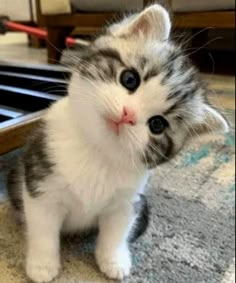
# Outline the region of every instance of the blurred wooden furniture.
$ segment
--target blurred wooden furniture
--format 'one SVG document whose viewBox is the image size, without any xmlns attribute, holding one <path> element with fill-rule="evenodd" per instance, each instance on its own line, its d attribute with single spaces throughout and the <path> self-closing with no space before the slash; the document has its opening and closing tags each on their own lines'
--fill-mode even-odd
<svg viewBox="0 0 236 283">
<path fill-rule="evenodd" d="M 48 29 L 49 41 L 47 45 L 48 53 L 48 62 L 52 64 L 59 63 L 61 52 L 65 47 L 65 39 L 72 31 L 77 26 L 77 34 L 90 34 L 96 31 L 120 13 L 98 12 L 78 12 L 69 14 L 51 15 L 43 15 L 40 4 L 40 0 L 36 1 L 37 8 L 38 24 Z M 206 27 L 225 28 L 235 28 L 235 11 L 214 11 L 212 12 L 194 12 L 174 13 L 173 20 L 175 28 L 202 28 Z M 144 0 L 144 6 L 154 2 L 151 0 Z M 169 1 L 170 7 L 172 1 L 170 0 Z"/>
<path fill-rule="evenodd" d="M 65 38 L 78 26 L 77 32 L 81 34 L 89 34 L 93 33 L 103 26 L 106 22 L 112 19 L 118 13 L 77 13 L 73 14 L 51 15 L 43 15 L 41 11 L 40 0 L 36 1 L 38 24 L 39 26 L 46 27 L 48 31 L 48 41 L 47 45 L 48 57 L 48 62 L 52 64 L 58 64 L 61 56 L 61 52 L 65 47 Z"/>
<path fill-rule="evenodd" d="M 176 13 L 174 16 L 174 26 L 177 28 L 201 28 L 208 27 L 234 29 L 235 27 L 235 11 L 213 11 L 211 12 L 192 12 Z"/>
</svg>

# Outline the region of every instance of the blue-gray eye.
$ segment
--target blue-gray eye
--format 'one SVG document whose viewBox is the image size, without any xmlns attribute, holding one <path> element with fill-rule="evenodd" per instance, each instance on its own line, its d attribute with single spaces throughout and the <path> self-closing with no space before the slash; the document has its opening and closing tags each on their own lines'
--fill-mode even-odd
<svg viewBox="0 0 236 283">
<path fill-rule="evenodd" d="M 140 78 L 139 74 L 134 70 L 124 70 L 121 74 L 120 78 L 120 82 L 122 86 L 131 91 L 133 91 L 139 87 L 141 81 Z"/>
<path fill-rule="evenodd" d="M 151 132 L 154 134 L 158 135 L 164 132 L 165 130 L 169 125 L 166 119 L 159 115 L 155 116 L 149 119 L 148 124 Z"/>
</svg>

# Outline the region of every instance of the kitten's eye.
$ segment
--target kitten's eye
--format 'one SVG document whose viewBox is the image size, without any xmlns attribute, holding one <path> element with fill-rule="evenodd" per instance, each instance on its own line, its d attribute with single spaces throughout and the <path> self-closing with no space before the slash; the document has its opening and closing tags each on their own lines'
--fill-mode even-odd
<svg viewBox="0 0 236 283">
<path fill-rule="evenodd" d="M 168 122 L 163 117 L 158 115 L 159 116 L 155 116 L 149 119 L 148 123 L 150 130 L 153 134 L 158 134 L 156 135 L 163 133 L 165 129 L 169 126 Z"/>
<path fill-rule="evenodd" d="M 140 83 L 140 77 L 138 73 L 134 70 L 124 70 L 121 74 L 120 79 L 120 83 L 127 89 L 131 91 L 133 91 L 139 87 Z"/>
</svg>

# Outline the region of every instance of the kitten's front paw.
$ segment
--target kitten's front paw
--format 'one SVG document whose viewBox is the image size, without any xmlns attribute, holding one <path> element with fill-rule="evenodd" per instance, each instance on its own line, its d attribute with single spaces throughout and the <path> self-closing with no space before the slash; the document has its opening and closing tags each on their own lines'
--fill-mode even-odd
<svg viewBox="0 0 236 283">
<path fill-rule="evenodd" d="M 46 261 L 40 260 L 40 261 L 35 259 L 30 261 L 27 264 L 26 270 L 27 274 L 28 277 L 35 282 L 40 283 L 47 283 L 51 281 L 58 275 L 60 267 L 60 264 L 54 260 L 51 261 L 47 260 Z"/>
<path fill-rule="evenodd" d="M 127 248 L 120 250 L 114 254 L 107 254 L 107 252 L 103 253 L 98 251 L 96 253 L 96 257 L 98 265 L 100 269 L 108 278 L 117 280 L 121 280 L 123 279 L 130 274 L 131 264 L 131 259 L 130 254 L 128 248 Z"/>
</svg>

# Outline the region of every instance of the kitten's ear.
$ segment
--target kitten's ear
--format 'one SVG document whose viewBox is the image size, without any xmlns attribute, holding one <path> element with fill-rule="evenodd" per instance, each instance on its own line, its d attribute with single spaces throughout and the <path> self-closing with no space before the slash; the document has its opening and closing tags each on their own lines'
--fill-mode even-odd
<svg viewBox="0 0 236 283">
<path fill-rule="evenodd" d="M 195 126 L 193 130 L 193 134 L 203 134 L 210 133 L 214 132 L 225 133 L 229 132 L 229 125 L 225 118 L 218 112 L 207 104 L 204 104 L 203 109 L 202 117 L 200 122 L 196 125 Z"/>
<path fill-rule="evenodd" d="M 115 36 L 141 36 L 146 39 L 158 40 L 162 41 L 168 39 L 170 34 L 171 28 L 171 23 L 170 18 L 168 13 L 161 5 L 156 4 L 147 8 L 139 14 L 125 19 L 121 23 L 113 25 L 110 29 L 111 33 Z"/>
</svg>

